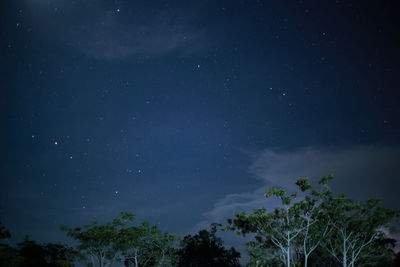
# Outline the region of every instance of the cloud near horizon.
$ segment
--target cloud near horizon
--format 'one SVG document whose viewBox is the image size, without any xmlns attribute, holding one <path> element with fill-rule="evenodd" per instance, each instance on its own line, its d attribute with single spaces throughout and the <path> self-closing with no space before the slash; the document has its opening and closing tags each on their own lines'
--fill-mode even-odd
<svg viewBox="0 0 400 267">
<path fill-rule="evenodd" d="M 248 153 L 254 159 L 248 170 L 252 177 L 261 181 L 262 185 L 253 191 L 247 192 L 239 192 L 227 195 L 215 204 L 213 208 L 203 214 L 204 220 L 196 225 L 195 230 L 207 227 L 210 223 L 215 222 L 225 223 L 227 218 L 232 218 L 235 211 L 250 211 L 254 208 L 260 208 L 264 206 L 270 211 L 280 204 L 277 199 L 264 199 L 264 192 L 273 187 L 281 187 L 291 191 L 296 191 L 295 181 L 299 178 L 307 176 L 314 185 L 322 177 L 332 173 L 335 177 L 331 185 L 334 194 L 344 194 L 358 200 L 363 200 L 371 198 L 377 198 L 382 199 L 384 205 L 391 208 L 399 208 L 400 198 L 397 187 L 400 177 L 400 148 L 374 145 L 337 149 L 305 147 L 294 151 L 274 151 L 269 149 Z"/>
</svg>

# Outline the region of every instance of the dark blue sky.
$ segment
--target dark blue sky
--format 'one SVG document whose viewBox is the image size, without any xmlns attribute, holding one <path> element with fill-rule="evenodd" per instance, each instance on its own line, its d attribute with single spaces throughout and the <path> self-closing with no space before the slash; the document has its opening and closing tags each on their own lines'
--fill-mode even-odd
<svg viewBox="0 0 400 267">
<path fill-rule="evenodd" d="M 185 234 L 215 221 L 224 222 L 233 212 L 269 204 L 262 199 L 263 191 L 273 185 L 289 187 L 295 179 L 305 176 L 315 179 L 332 172 L 336 175 L 336 190 L 356 198 L 381 197 L 386 205 L 398 208 L 400 174 L 399 33 L 395 26 L 398 6 L 389 1 L 370 3 L 359 1 L 178 1 L 7 0 L 1 2 L 0 27 L 0 122 L 1 174 L 0 187 L 1 219 L 11 231 L 15 241 L 20 241 L 26 233 L 36 240 L 53 242 L 66 239 L 58 227 L 63 224 L 73 226 L 97 220 L 103 222 L 116 216 L 120 210 L 133 211 L 140 220 L 147 219 L 174 233 Z"/>
</svg>

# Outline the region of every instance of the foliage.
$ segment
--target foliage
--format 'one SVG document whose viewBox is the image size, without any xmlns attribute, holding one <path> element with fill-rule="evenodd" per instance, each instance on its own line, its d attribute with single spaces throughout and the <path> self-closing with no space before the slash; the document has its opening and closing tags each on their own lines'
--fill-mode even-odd
<svg viewBox="0 0 400 267">
<path fill-rule="evenodd" d="M 234 248 L 226 249 L 223 245 L 223 241 L 215 235 L 217 230 L 217 224 L 211 224 L 210 231 L 202 230 L 193 236 L 189 235 L 185 236 L 182 242 L 182 248 L 179 252 L 180 258 L 179 266 L 185 267 L 194 266 L 192 267 L 203 266 L 216 266 L 227 267 L 240 266 L 239 262 L 240 254 Z"/>
</svg>

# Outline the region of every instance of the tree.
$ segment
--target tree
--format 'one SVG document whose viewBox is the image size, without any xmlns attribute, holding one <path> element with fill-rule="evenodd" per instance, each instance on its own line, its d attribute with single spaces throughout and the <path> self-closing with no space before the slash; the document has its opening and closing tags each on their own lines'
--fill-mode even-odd
<svg viewBox="0 0 400 267">
<path fill-rule="evenodd" d="M 303 227 L 299 216 L 296 216 L 296 210 L 291 205 L 292 200 L 295 198 L 295 195 L 287 195 L 285 189 L 277 190 L 275 188 L 265 194 L 267 198 L 273 195 L 281 199 L 283 206 L 282 208 L 276 208 L 272 213 L 267 213 L 265 208 L 258 209 L 254 209 L 252 214 L 247 215 L 245 212 L 235 213 L 235 219 L 229 219 L 228 221 L 229 225 L 227 229 L 235 231 L 239 234 L 244 236 L 250 233 L 254 233 L 256 242 L 260 243 L 259 249 L 266 246 L 263 246 L 270 242 L 280 250 L 279 256 L 281 260 L 286 266 L 290 267 L 292 261 L 293 247 L 295 239 L 300 233 L 302 231 Z"/>
<path fill-rule="evenodd" d="M 266 198 L 273 196 L 278 197 L 281 201 L 282 206 L 275 209 L 268 214 L 265 208 L 256 209 L 250 214 L 235 212 L 235 219 L 229 219 L 226 229 L 234 231 L 240 235 L 254 234 L 255 240 L 247 243 L 250 253 L 251 261 L 254 267 L 259 263 L 268 265 L 278 256 L 287 267 L 302 261 L 304 266 L 308 266 L 310 256 L 313 262 L 320 261 L 323 254 L 322 262 L 329 267 L 330 256 L 345 267 L 354 266 L 356 262 L 360 264 L 373 264 L 378 259 L 382 260 L 390 255 L 390 249 L 387 245 L 387 238 L 383 231 L 395 217 L 399 216 L 399 212 L 382 207 L 378 200 L 373 199 L 363 202 L 356 202 L 344 196 L 334 197 L 328 184 L 333 179 L 332 175 L 320 179 L 319 183 L 321 187 L 319 191 L 313 188 L 305 177 L 296 182 L 302 192 L 306 193 L 305 197 L 299 201 L 295 202 L 296 194 L 287 194 L 285 190 L 273 188 L 265 194 Z M 311 257 L 316 250 L 320 252 L 318 256 Z"/>
<path fill-rule="evenodd" d="M 388 237 L 380 232 L 371 244 L 365 248 L 365 250 L 360 257 L 357 262 L 356 266 L 395 266 L 394 257 L 395 259 L 395 254 L 394 250 L 396 246 L 396 240 Z"/>
<path fill-rule="evenodd" d="M 301 190 L 310 194 L 298 202 L 294 202 L 298 193 L 289 194 L 283 189 L 279 189 L 273 188 L 265 193 L 265 197 L 269 198 L 273 196 L 281 200 L 282 207 L 275 208 L 273 212 L 267 213 L 266 208 L 254 209 L 252 214 L 247 215 L 245 212 L 235 213 L 235 218 L 228 221 L 229 226 L 225 229 L 235 231 L 240 235 L 255 234 L 255 242 L 248 242 L 248 248 L 250 248 L 250 255 L 254 258 L 256 254 L 258 259 L 252 259 L 253 262 L 271 262 L 270 254 L 274 256 L 278 255 L 282 262 L 289 267 L 292 265 L 294 260 L 300 261 L 298 255 L 302 253 L 304 266 L 307 266 L 309 256 L 320 244 L 323 238 L 328 233 L 328 227 L 323 222 L 323 217 L 320 209 L 321 199 L 327 192 L 326 188 L 320 191 L 315 190 L 309 183 L 307 178 L 301 178 L 296 183 Z M 330 178 L 321 179 L 321 184 L 325 184 Z M 275 246 L 280 252 L 279 254 L 270 246 Z M 264 257 L 262 252 L 264 249 Z"/>
<path fill-rule="evenodd" d="M 180 258 L 179 266 L 185 267 L 194 266 L 192 267 L 209 266 L 231 267 L 240 266 L 239 262 L 240 254 L 233 247 L 228 250 L 223 245 L 223 241 L 218 237 L 215 234 L 217 230 L 217 224 L 212 224 L 209 231 L 205 230 L 201 230 L 195 236 L 189 235 L 185 236 L 182 242 L 183 246 L 179 252 Z"/>
<path fill-rule="evenodd" d="M 3 225 L 2 224 L 1 220 L 0 222 L 0 240 L 8 238 L 12 237 L 11 236 L 11 235 L 8 229 L 5 229 L 7 228 Z"/>
<path fill-rule="evenodd" d="M 48 244 L 39 244 L 32 240 L 31 241 L 27 235 L 23 242 L 18 243 L 16 249 L 5 245 L 0 247 L 1 255 L 0 262 L 0 266 L 17 267 L 34 267 L 38 266 L 45 267 L 67 267 L 74 266 L 74 262 L 77 257 L 77 252 L 67 246 L 60 244 L 46 243 Z"/>
<path fill-rule="evenodd" d="M 330 219 L 330 223 L 332 230 L 325 246 L 329 253 L 333 257 L 344 267 L 353 266 L 360 261 L 369 264 L 375 261 L 377 257 L 380 258 L 381 254 L 372 253 L 370 248 L 375 247 L 375 253 L 380 240 L 385 239 L 386 235 L 382 229 L 389 227 L 389 223 L 400 214 L 397 211 L 385 208 L 380 204 L 380 200 L 374 199 L 370 199 L 364 202 L 356 202 L 343 195 L 336 196 L 328 195 L 325 200 L 323 205 Z"/>
<path fill-rule="evenodd" d="M 265 242 L 251 241 L 246 243 L 247 250 L 249 254 L 249 260 L 246 266 L 252 267 L 265 266 L 283 266 L 284 264 L 279 258 L 280 251 L 277 248 L 272 242 L 268 243 L 268 240 L 263 241 Z"/>
<path fill-rule="evenodd" d="M 326 220 L 324 211 L 321 207 L 324 197 L 330 194 L 331 191 L 328 184 L 334 177 L 330 175 L 322 178 L 319 182 L 321 189 L 318 191 L 312 187 L 307 178 L 302 178 L 296 181 L 296 183 L 302 192 L 306 192 L 309 194 L 304 197 L 304 199 L 294 204 L 295 210 L 297 210 L 297 214 L 303 221 L 302 223 L 304 226 L 299 236 L 296 241 L 299 243 L 300 250 L 303 257 L 304 267 L 307 267 L 310 255 L 315 251 L 329 232 L 330 231 L 328 221 Z"/>
<path fill-rule="evenodd" d="M 9 246 L 4 244 L 0 244 L 0 267 L 4 266 L 8 266 L 13 267 L 11 266 L 16 266 L 21 262 L 21 258 L 19 257 L 18 252 L 17 250 Z M 3 225 L 1 221 L 0 222 L 0 240 L 8 238 L 12 237 L 8 229 Z"/>
<path fill-rule="evenodd" d="M 82 255 L 71 247 L 61 244 L 48 243 L 43 245 L 42 246 L 42 247 L 45 252 L 45 259 L 49 266 L 60 267 L 68 267 L 75 266 L 74 262 L 78 260 L 83 260 Z"/>
<path fill-rule="evenodd" d="M 399 267 L 400 267 L 400 250 L 395 256 L 394 262 L 394 266 Z"/>
<path fill-rule="evenodd" d="M 18 250 L 8 245 L 2 244 L 0 244 L 0 267 L 16 267 L 20 266 L 24 262 L 24 258 L 20 255 Z"/>
<path fill-rule="evenodd" d="M 176 246 L 177 239 L 171 234 L 162 232 L 156 225 L 152 226 L 147 222 L 143 222 L 138 226 L 121 229 L 119 233 L 115 249 L 120 250 L 122 254 L 125 258 L 124 262 L 126 266 L 144 267 L 145 266 L 175 266 L 177 261 Z"/>
<path fill-rule="evenodd" d="M 130 222 L 134 221 L 134 214 L 126 212 L 120 212 L 119 216 L 111 222 L 100 225 L 95 222 L 92 223 L 83 227 L 69 228 L 65 226 L 60 227 L 62 230 L 67 232 L 68 236 L 72 237 L 79 242 L 77 248 L 84 253 L 90 256 L 92 265 L 94 267 L 96 261 L 100 267 L 105 267 L 111 264 L 112 261 L 119 259 L 118 251 L 115 250 L 117 239 L 120 229 Z"/>
</svg>

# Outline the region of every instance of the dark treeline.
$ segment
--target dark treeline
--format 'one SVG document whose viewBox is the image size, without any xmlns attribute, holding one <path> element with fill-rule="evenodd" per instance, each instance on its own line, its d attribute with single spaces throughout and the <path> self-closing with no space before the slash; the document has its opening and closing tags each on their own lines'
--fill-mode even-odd
<svg viewBox="0 0 400 267">
<path fill-rule="evenodd" d="M 239 266 L 240 253 L 233 248 L 226 248 L 222 239 L 216 235 L 218 231 L 231 231 L 243 236 L 249 235 L 253 238 L 245 244 L 249 256 L 246 266 L 341 266 L 345 267 L 364 266 L 400 266 L 400 252 L 395 253 L 396 240 L 388 235 L 392 226 L 399 217 L 400 213 L 382 206 L 379 200 L 372 199 L 362 202 L 357 202 L 343 195 L 334 195 L 329 186 L 332 175 L 319 180 L 319 190 L 315 189 L 306 178 L 299 179 L 296 183 L 303 196 L 297 200 L 297 193 L 289 194 L 283 189 L 274 188 L 264 194 L 266 198 L 275 197 L 281 200 L 281 206 L 270 211 L 265 208 L 255 209 L 251 213 L 237 212 L 227 225 L 211 224 L 210 229 L 200 230 L 197 234 L 180 237 L 162 231 L 155 225 L 151 225 L 145 221 L 138 224 L 134 223 L 135 215 L 128 212 L 122 212 L 110 222 L 99 224 L 95 222 L 79 227 L 62 226 L 61 230 L 77 242 L 75 247 L 59 244 L 39 244 L 27 237 L 20 243 L 13 247 L 5 244 L 0 244 L 0 267 L 57 266 L 70 266 L 81 265 L 106 267 L 118 262 L 127 266 L 141 267 L 148 266 L 175 266 L 179 267 L 194 266 Z M 11 237 L 10 231 L 0 223 L 0 240 Z"/>
</svg>

